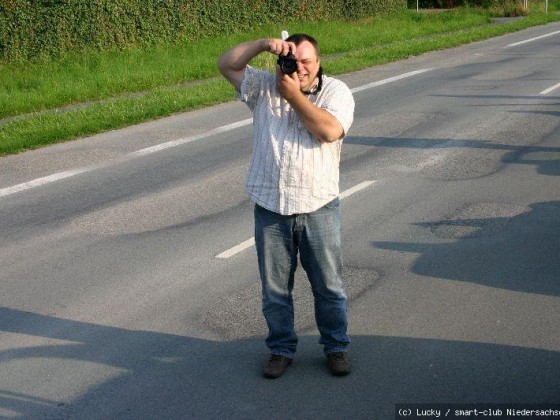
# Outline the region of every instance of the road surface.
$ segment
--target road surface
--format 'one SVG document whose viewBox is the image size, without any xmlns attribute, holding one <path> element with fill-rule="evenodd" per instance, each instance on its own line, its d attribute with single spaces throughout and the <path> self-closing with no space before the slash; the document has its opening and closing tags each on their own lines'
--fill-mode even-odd
<svg viewBox="0 0 560 420">
<path fill-rule="evenodd" d="M 313 318 L 311 298 L 303 273 L 298 272 L 295 296 L 300 343 L 294 363 L 282 378 L 272 381 L 261 378 L 261 367 L 268 354 L 263 341 L 266 330 L 260 311 L 259 283 L 252 237 L 252 205 L 243 190 L 251 146 L 251 115 L 242 103 L 229 103 L 71 142 L 0 159 L 0 418 L 242 418 L 338 418 L 391 419 L 397 403 L 541 403 L 560 402 L 560 187 L 560 24 L 555 23 L 496 38 L 365 70 L 340 77 L 353 89 L 356 101 L 355 122 L 342 148 L 341 179 L 346 288 L 349 296 L 352 374 L 343 378 L 331 377 L 326 369 Z"/>
</svg>

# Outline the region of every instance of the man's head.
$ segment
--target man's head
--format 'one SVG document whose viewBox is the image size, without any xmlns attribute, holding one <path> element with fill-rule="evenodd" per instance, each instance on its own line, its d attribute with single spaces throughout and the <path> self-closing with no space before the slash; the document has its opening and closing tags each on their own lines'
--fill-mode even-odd
<svg viewBox="0 0 560 420">
<path fill-rule="evenodd" d="M 313 37 L 305 34 L 293 34 L 285 40 L 288 42 L 293 42 L 296 46 L 296 51 L 294 55 L 298 63 L 297 70 L 297 75 L 301 84 L 301 90 L 304 92 L 310 92 L 316 85 L 320 83 L 320 78 L 322 74 L 322 70 L 320 64 L 320 51 L 318 43 Z"/>
</svg>

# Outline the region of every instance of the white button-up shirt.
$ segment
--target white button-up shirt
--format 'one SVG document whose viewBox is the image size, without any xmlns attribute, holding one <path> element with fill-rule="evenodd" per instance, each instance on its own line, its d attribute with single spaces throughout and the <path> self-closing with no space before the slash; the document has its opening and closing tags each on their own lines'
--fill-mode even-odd
<svg viewBox="0 0 560 420">
<path fill-rule="evenodd" d="M 338 196 L 339 192 L 339 167 L 342 139 L 331 143 L 321 142 L 306 129 L 299 117 L 286 100 L 280 96 L 276 86 L 276 75 L 247 66 L 244 79 L 238 93 L 241 100 L 246 103 L 253 113 L 253 150 L 245 189 L 256 204 L 269 210 L 284 215 L 307 213 L 317 210 Z M 323 86 L 319 93 L 309 95 L 309 100 L 317 106 L 326 110 L 336 117 L 346 134 L 353 122 L 354 102 L 351 91 L 342 81 L 323 75 Z"/>
</svg>

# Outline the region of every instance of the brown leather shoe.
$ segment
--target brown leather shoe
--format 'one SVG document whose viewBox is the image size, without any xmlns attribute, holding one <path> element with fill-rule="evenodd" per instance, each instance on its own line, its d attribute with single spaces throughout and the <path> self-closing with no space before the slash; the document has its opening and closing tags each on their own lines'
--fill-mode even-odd
<svg viewBox="0 0 560 420">
<path fill-rule="evenodd" d="M 334 352 L 327 354 L 327 366 L 331 373 L 336 376 L 343 376 L 349 374 L 351 371 L 352 364 L 346 352 Z"/>
<path fill-rule="evenodd" d="M 285 371 L 292 361 L 290 358 L 280 355 L 271 354 L 264 368 L 264 377 L 274 379 L 283 375 Z"/>
</svg>

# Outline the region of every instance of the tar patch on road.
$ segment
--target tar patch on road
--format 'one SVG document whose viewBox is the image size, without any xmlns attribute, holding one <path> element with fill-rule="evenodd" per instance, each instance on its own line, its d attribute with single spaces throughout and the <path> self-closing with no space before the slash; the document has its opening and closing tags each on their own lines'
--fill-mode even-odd
<svg viewBox="0 0 560 420">
<path fill-rule="evenodd" d="M 446 216 L 444 220 L 425 224 L 436 236 L 447 239 L 475 238 L 492 236 L 503 230 L 510 221 L 515 217 L 531 210 L 525 207 L 513 204 L 501 203 L 484 202 L 480 203 L 469 203 Z"/>
<path fill-rule="evenodd" d="M 256 278 L 253 284 L 241 290 L 236 295 L 224 296 L 216 299 L 216 303 L 206 310 L 201 318 L 202 323 L 220 336 L 223 340 L 233 340 L 254 337 L 264 337 L 268 331 L 261 310 L 261 294 L 260 281 Z M 307 278 L 302 268 L 298 267 L 295 278 L 293 295 L 295 311 L 295 323 L 298 333 L 311 333 L 316 330 L 314 316 L 314 309 L 313 298 Z M 375 287 L 381 277 L 380 273 L 376 270 L 351 267 L 345 267 L 343 277 L 350 308 L 353 302 L 360 298 L 370 290 Z"/>
</svg>

